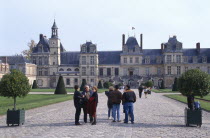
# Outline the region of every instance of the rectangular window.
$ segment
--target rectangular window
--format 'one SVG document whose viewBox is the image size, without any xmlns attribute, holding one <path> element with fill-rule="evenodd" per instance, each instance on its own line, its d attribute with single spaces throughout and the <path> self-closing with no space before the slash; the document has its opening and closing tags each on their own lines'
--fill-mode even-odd
<svg viewBox="0 0 210 138">
<path fill-rule="evenodd" d="M 115 68 L 115 76 L 118 76 L 119 74 L 119 68 Z"/>
<path fill-rule="evenodd" d="M 94 82 L 94 79 L 91 79 L 91 82 Z"/>
<path fill-rule="evenodd" d="M 157 69 L 157 75 L 160 75 L 161 73 L 161 68 L 159 66 Z"/>
<path fill-rule="evenodd" d="M 197 63 L 197 57 L 195 55 L 193 58 L 193 63 Z"/>
<path fill-rule="evenodd" d="M 184 63 L 188 63 L 188 57 L 186 55 L 184 58 Z"/>
<path fill-rule="evenodd" d="M 181 73 L 181 66 L 177 66 L 177 75 L 180 75 Z"/>
<path fill-rule="evenodd" d="M 156 61 L 159 65 L 161 62 L 161 57 L 157 57 Z"/>
<path fill-rule="evenodd" d="M 94 73 L 94 67 L 91 67 L 90 70 L 90 75 L 92 75 L 93 77 Z"/>
<path fill-rule="evenodd" d="M 86 67 L 82 67 L 82 75 L 86 75 Z"/>
<path fill-rule="evenodd" d="M 130 57 L 130 62 L 132 65 L 133 61 L 133 57 Z"/>
<path fill-rule="evenodd" d="M 168 66 L 167 69 L 167 74 L 170 75 L 171 75 L 171 66 Z"/>
<path fill-rule="evenodd" d="M 93 65 L 94 63 L 94 56 L 90 56 L 90 64 Z"/>
<path fill-rule="evenodd" d="M 48 77 L 48 71 L 46 69 L 44 73 L 46 77 L 47 75 Z"/>
<path fill-rule="evenodd" d="M 44 61 L 45 65 L 48 65 L 48 58 L 46 57 L 45 56 Z"/>
<path fill-rule="evenodd" d="M 111 68 L 107 68 L 107 76 L 111 76 Z"/>
<path fill-rule="evenodd" d="M 127 58 L 124 58 L 124 63 L 127 63 Z"/>
<path fill-rule="evenodd" d="M 150 72 L 149 67 L 146 67 L 146 75 L 149 75 Z"/>
<path fill-rule="evenodd" d="M 34 56 L 33 60 L 33 64 L 36 64 L 36 58 Z"/>
<path fill-rule="evenodd" d="M 177 63 L 181 63 L 181 55 L 176 55 L 176 61 Z"/>
<path fill-rule="evenodd" d="M 210 67 L 208 67 L 208 74 L 210 74 Z"/>
<path fill-rule="evenodd" d="M 82 65 L 85 65 L 86 63 L 86 56 L 82 56 Z"/>
<path fill-rule="evenodd" d="M 137 63 L 138 65 L 139 61 L 139 57 L 135 57 L 135 63 Z"/>
<path fill-rule="evenodd" d="M 171 55 L 167 55 L 167 60 L 166 58 L 167 62 L 167 63 L 171 63 L 172 59 L 172 56 Z"/>
<path fill-rule="evenodd" d="M 148 57 L 145 57 L 145 64 L 149 64 L 150 62 L 150 57 L 146 56 Z"/>
<path fill-rule="evenodd" d="M 185 73 L 188 69 L 188 67 L 185 67 Z"/>
<path fill-rule="evenodd" d="M 70 78 L 66 79 L 66 85 L 70 85 L 70 79 L 68 79 Z"/>
<path fill-rule="evenodd" d="M 103 76 L 103 68 L 99 68 L 99 75 L 102 76 Z"/>
<path fill-rule="evenodd" d="M 42 59 L 43 58 L 39 57 L 39 65 L 42 65 Z"/>
<path fill-rule="evenodd" d="M 202 61 L 203 63 L 207 63 L 207 57 L 202 57 Z"/>
</svg>

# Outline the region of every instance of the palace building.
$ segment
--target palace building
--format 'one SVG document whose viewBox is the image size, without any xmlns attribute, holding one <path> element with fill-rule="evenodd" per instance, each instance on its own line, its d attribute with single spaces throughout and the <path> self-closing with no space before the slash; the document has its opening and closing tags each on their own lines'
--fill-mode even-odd
<svg viewBox="0 0 210 138">
<path fill-rule="evenodd" d="M 118 51 L 99 51 L 98 46 L 90 41 L 80 45 L 80 51 L 75 52 L 71 51 L 66 51 L 60 40 L 58 33 L 58 28 L 55 21 L 52 27 L 52 34 L 49 39 L 45 36 L 41 34 L 38 44 L 33 49 L 31 56 L 30 66 L 33 66 L 36 73 L 36 77 L 39 87 L 47 88 L 52 87 L 56 87 L 59 76 L 63 76 L 66 87 L 72 87 L 77 84 L 80 85 L 84 78 L 88 84 L 92 86 L 97 85 L 100 79 L 102 82 L 109 81 L 115 84 L 123 83 L 124 84 L 129 84 L 134 88 L 139 86 L 143 82 L 150 80 L 154 82 L 154 86 L 158 87 L 163 80 L 166 87 L 171 87 L 175 77 L 179 77 L 181 74 L 189 69 L 197 68 L 203 71 L 210 73 L 210 48 L 200 48 L 200 43 L 197 43 L 195 48 L 185 49 L 182 43 L 178 41 L 176 36 L 170 37 L 168 41 L 160 45 L 160 49 L 145 49 L 143 46 L 143 35 L 141 34 L 137 37 L 131 36 L 126 39 L 124 33 L 122 36 L 122 48 Z"/>
</svg>

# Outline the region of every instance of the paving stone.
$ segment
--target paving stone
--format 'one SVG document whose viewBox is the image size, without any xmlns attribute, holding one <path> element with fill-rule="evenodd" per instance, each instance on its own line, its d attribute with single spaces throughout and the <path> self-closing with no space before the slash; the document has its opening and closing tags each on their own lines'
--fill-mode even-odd
<svg viewBox="0 0 210 138">
<path fill-rule="evenodd" d="M 26 111 L 26 121 L 24 125 L 20 127 L 6 127 L 6 117 L 1 115 L 0 120 L 0 137 L 5 138 L 12 138 L 16 137 L 21 138 L 53 138 L 59 137 L 63 138 L 72 137 L 79 137 L 83 138 L 87 137 L 120 138 L 124 137 L 127 138 L 166 138 L 183 137 L 190 138 L 195 137 L 210 138 L 210 113 L 203 111 L 203 124 L 201 128 L 193 127 L 185 127 L 184 120 L 184 109 L 186 105 L 182 103 L 176 101 L 163 96 L 163 94 L 159 94 L 153 93 L 146 98 L 138 99 L 134 106 L 135 124 L 124 124 L 123 122 L 117 123 L 112 123 L 112 120 L 108 120 L 107 113 L 107 98 L 103 92 L 99 96 L 99 102 L 97 110 L 97 115 L 98 119 L 97 125 L 93 126 L 88 123 L 87 124 L 83 123 L 83 111 L 81 115 L 80 120 L 83 125 L 79 126 L 75 126 L 74 123 L 75 110 L 72 100 L 56 104 L 46 106 Z M 122 105 L 121 107 L 121 120 L 125 119 L 122 110 Z M 135 91 L 138 96 L 137 89 Z"/>
</svg>

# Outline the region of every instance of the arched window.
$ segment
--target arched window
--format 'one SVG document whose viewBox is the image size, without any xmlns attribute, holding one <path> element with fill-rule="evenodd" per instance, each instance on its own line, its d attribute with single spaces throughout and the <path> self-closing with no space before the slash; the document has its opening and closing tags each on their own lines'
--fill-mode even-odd
<svg viewBox="0 0 210 138">
<path fill-rule="evenodd" d="M 75 71 L 79 71 L 78 67 L 77 69 L 76 67 Z"/>
<path fill-rule="evenodd" d="M 60 68 L 59 71 L 64 71 L 64 69 Z"/>
<path fill-rule="evenodd" d="M 70 67 L 69 69 L 68 67 L 67 71 L 71 71 Z"/>
</svg>

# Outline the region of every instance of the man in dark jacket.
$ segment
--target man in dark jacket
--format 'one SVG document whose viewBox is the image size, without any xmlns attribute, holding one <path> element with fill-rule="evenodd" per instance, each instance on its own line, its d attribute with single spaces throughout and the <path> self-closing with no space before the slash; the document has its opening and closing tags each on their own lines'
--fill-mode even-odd
<svg viewBox="0 0 210 138">
<path fill-rule="evenodd" d="M 143 89 L 142 85 L 140 85 L 138 89 L 139 91 L 139 98 L 141 98 Z"/>
<path fill-rule="evenodd" d="M 75 125 L 81 125 L 79 122 L 80 112 L 81 114 L 82 101 L 84 96 L 78 91 L 79 87 L 80 86 L 76 85 L 74 87 L 75 90 L 74 95 L 74 105 L 76 109 L 75 118 Z"/>
<path fill-rule="evenodd" d="M 117 85 L 115 85 L 115 89 L 110 95 L 111 100 L 112 104 L 112 110 L 113 122 L 116 122 L 116 111 L 117 113 L 117 121 L 120 122 L 120 105 L 122 98 L 122 94 L 119 90 L 119 86 Z"/>
<path fill-rule="evenodd" d="M 113 91 L 114 91 L 114 87 L 112 86 L 110 86 L 109 89 L 109 91 L 105 91 L 105 94 L 108 98 L 107 102 L 108 110 L 108 119 L 110 119 L 112 108 L 112 104 L 111 97 L 110 96 Z"/>
<path fill-rule="evenodd" d="M 82 92 L 82 95 L 84 95 L 84 104 L 83 108 L 84 116 L 84 122 L 87 123 L 87 104 L 90 97 L 92 96 L 93 92 L 91 91 L 89 86 L 87 85 L 86 84 L 84 88 L 86 89 Z M 93 120 L 92 116 L 89 115 L 90 121 L 92 124 Z"/>
<path fill-rule="evenodd" d="M 133 103 L 136 102 L 136 96 L 134 92 L 135 91 L 130 90 L 130 86 L 128 85 L 126 85 L 125 90 L 125 92 L 123 94 L 122 99 L 124 107 L 125 113 L 125 119 L 124 123 L 128 123 L 128 115 L 129 113 L 131 118 L 131 122 L 133 125 L 134 121 L 133 106 Z"/>
</svg>

